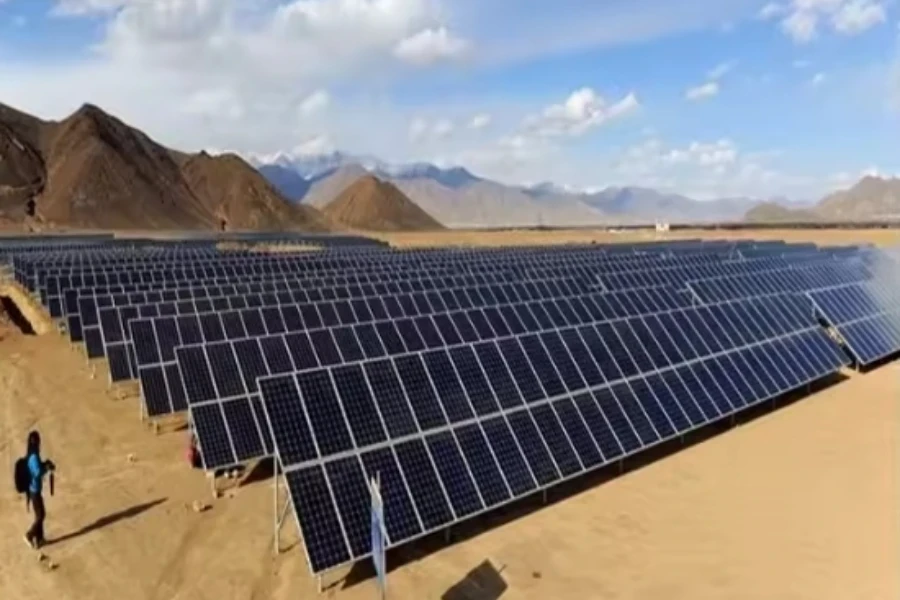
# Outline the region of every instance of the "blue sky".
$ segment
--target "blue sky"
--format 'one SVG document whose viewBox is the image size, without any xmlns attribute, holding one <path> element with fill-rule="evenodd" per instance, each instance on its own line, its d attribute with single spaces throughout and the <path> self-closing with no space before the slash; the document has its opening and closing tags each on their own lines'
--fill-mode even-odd
<svg viewBox="0 0 900 600">
<path fill-rule="evenodd" d="M 201 0 L 0 0 L 0 100 L 47 118 L 61 118 L 84 102 L 94 102 L 167 144 L 186 149 L 232 150 L 248 155 L 301 155 L 338 149 L 398 161 L 425 160 L 466 166 L 477 173 L 514 183 L 553 182 L 585 189 L 627 184 L 652 186 L 705 198 L 739 195 L 815 198 L 869 173 L 900 175 L 900 13 L 895 0 L 680 0 Z"/>
</svg>

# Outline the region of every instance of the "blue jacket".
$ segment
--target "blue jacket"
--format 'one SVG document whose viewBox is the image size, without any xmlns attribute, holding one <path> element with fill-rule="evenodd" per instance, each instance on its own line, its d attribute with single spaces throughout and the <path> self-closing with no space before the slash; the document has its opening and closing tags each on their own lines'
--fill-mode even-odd
<svg viewBox="0 0 900 600">
<path fill-rule="evenodd" d="M 41 493 L 42 487 L 42 479 L 46 472 L 44 465 L 37 454 L 32 454 L 28 456 L 27 464 L 29 472 L 31 476 L 31 481 L 29 485 L 29 492 L 32 494 L 37 494 Z"/>
</svg>

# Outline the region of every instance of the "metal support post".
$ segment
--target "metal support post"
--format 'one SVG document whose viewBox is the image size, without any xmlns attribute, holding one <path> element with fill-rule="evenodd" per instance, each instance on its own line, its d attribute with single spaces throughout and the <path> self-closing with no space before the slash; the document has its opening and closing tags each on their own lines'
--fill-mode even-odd
<svg viewBox="0 0 900 600">
<path fill-rule="evenodd" d="M 277 556 L 280 552 L 280 524 L 278 521 L 278 512 L 279 508 L 278 497 L 278 480 L 277 467 L 273 477 L 273 492 L 274 510 L 273 514 L 274 524 L 274 554 Z"/>
<path fill-rule="evenodd" d="M 545 488 L 543 489 L 542 490 L 542 500 L 543 504 L 547 504 L 548 499 L 547 496 L 547 489 Z"/>
</svg>

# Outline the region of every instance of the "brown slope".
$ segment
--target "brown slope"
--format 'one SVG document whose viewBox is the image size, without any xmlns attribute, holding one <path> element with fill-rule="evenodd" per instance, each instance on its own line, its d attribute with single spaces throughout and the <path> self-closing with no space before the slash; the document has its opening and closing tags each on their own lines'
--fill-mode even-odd
<svg viewBox="0 0 900 600">
<path fill-rule="evenodd" d="M 749 210 L 744 216 L 744 220 L 748 222 L 759 223 L 805 223 L 821 220 L 820 216 L 811 210 L 799 209 L 790 209 L 772 201 L 761 203 Z"/>
<path fill-rule="evenodd" d="M 323 212 L 333 220 L 352 228 L 376 231 L 420 231 L 440 229 L 444 228 L 441 224 L 413 202 L 394 185 L 367 174 L 357 180 L 326 205 Z"/>
<path fill-rule="evenodd" d="M 833 193 L 823 199 L 816 207 L 816 211 L 824 217 L 836 220 L 842 220 L 896 218 L 900 217 L 900 179 L 895 178 L 889 179 L 868 176 L 863 178 L 850 189 Z"/>
<path fill-rule="evenodd" d="M 168 151 L 145 135 L 92 105 L 85 105 L 69 117 L 55 125 L 47 138 L 45 160 L 47 167 L 47 184 L 42 195 L 37 200 L 37 212 L 50 222 L 78 227 L 107 228 L 205 228 L 214 226 L 214 220 L 184 180 L 178 166 Z"/>
<path fill-rule="evenodd" d="M 205 211 L 213 216 L 219 225 L 231 230 L 244 229 L 301 229 L 311 231 L 329 231 L 330 227 L 326 219 L 314 208 L 290 203 L 250 165 L 234 154 L 227 154 L 214 157 L 202 152 L 186 158 L 182 166 L 182 172 L 187 183 L 203 204 Z"/>
</svg>

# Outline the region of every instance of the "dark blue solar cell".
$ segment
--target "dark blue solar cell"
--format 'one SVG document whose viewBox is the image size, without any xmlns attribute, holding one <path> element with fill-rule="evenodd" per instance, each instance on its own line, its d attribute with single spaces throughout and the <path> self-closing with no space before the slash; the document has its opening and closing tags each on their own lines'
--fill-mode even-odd
<svg viewBox="0 0 900 600">
<path fill-rule="evenodd" d="M 322 320 L 322 325 L 325 327 L 334 327 L 339 325 L 340 323 L 337 313 L 332 303 L 328 302 L 321 302 L 316 305 L 321 316 Z"/>
<path fill-rule="evenodd" d="M 509 328 L 511 333 L 518 335 L 526 332 L 529 330 L 522 321 L 517 312 L 512 306 L 500 306 L 498 309 L 503 318 L 504 321 Z"/>
<path fill-rule="evenodd" d="M 180 334 L 181 344 L 187 345 L 203 343 L 204 341 L 202 330 L 200 326 L 198 315 L 183 315 L 176 318 L 177 328 Z"/>
<path fill-rule="evenodd" d="M 265 326 L 266 331 L 270 334 L 282 333 L 286 331 L 286 326 L 279 307 L 275 306 L 267 306 L 260 309 L 261 316 Z"/>
<path fill-rule="evenodd" d="M 354 329 L 366 359 L 379 358 L 386 355 L 386 351 L 374 326 L 368 323 L 355 325 Z"/>
<path fill-rule="evenodd" d="M 418 332 L 418 331 L 411 319 L 402 319 L 395 322 L 400 335 L 404 342 L 407 351 L 414 352 L 424 350 L 425 344 Z"/>
<path fill-rule="evenodd" d="M 317 309 L 317 306 L 313 304 L 300 304 L 299 309 L 306 329 L 316 329 L 322 327 L 322 319 Z"/>
<path fill-rule="evenodd" d="M 259 338 L 259 343 L 268 368 L 269 373 L 274 374 L 290 372 L 294 370 L 293 363 L 289 352 L 282 335 Z"/>
<path fill-rule="evenodd" d="M 537 425 L 555 461 L 564 477 L 572 475 L 582 470 L 583 468 L 565 432 L 561 426 L 554 412 L 548 404 L 543 404 L 532 409 L 531 411 Z"/>
<path fill-rule="evenodd" d="M 487 307 L 482 310 L 484 316 L 495 334 L 495 337 L 502 337 L 510 335 L 511 331 L 497 307 Z"/>
<path fill-rule="evenodd" d="M 641 448 L 642 444 L 637 435 L 634 428 L 610 388 L 602 388 L 595 391 L 593 395 L 599 407 L 626 453 L 630 454 Z"/>
<path fill-rule="evenodd" d="M 455 438 L 448 430 L 426 438 L 427 445 L 456 517 L 460 518 L 478 511 L 484 508 L 480 495 Z"/>
<path fill-rule="evenodd" d="M 551 360 L 555 366 L 567 390 L 571 392 L 584 389 L 587 385 L 577 365 L 570 355 L 560 336 L 557 332 L 545 332 L 539 336 L 544 345 Z"/>
<path fill-rule="evenodd" d="M 420 428 L 422 431 L 445 425 L 447 422 L 440 404 L 420 356 L 416 355 L 398 357 L 395 362 L 396 369 Z"/>
<path fill-rule="evenodd" d="M 254 338 L 227 343 L 232 345 L 239 367 L 239 371 L 242 377 L 247 390 L 250 393 L 257 391 L 257 378 L 269 375 L 270 372 L 258 342 L 258 338 Z"/>
<path fill-rule="evenodd" d="M 590 352 L 576 329 L 569 328 L 560 332 L 561 336 L 566 348 L 571 355 L 586 383 L 590 388 L 605 383 L 603 375 L 597 366 Z"/>
<path fill-rule="evenodd" d="M 544 389 L 545 397 L 551 397 L 560 395 L 566 392 L 566 388 L 555 368 L 554 364 L 537 335 L 527 335 L 519 338 L 523 348 L 528 357 L 529 361 Z"/>
<path fill-rule="evenodd" d="M 508 414 L 509 424 L 536 479 L 540 485 L 547 485 L 559 479 L 560 476 L 554 461 L 546 445 L 529 412 L 525 410 L 521 410 Z"/>
<path fill-rule="evenodd" d="M 376 329 L 386 350 L 389 355 L 395 355 L 402 354 L 406 351 L 403 341 L 396 328 L 395 322 L 376 322 Z"/>
<path fill-rule="evenodd" d="M 371 498 L 367 480 L 357 457 L 354 456 L 326 463 L 325 467 L 334 500 L 341 518 L 350 548 L 353 557 L 361 557 L 371 552 Z"/>
<path fill-rule="evenodd" d="M 235 455 L 228 433 L 228 429 L 219 402 L 192 407 L 191 413 L 194 427 L 196 431 L 204 466 L 208 469 L 213 469 L 224 466 L 233 465 L 240 461 Z"/>
<path fill-rule="evenodd" d="M 289 350 L 296 369 L 301 370 L 318 367 L 319 363 L 314 349 L 308 336 L 304 331 L 292 334 L 287 334 L 284 338 Z"/>
<path fill-rule="evenodd" d="M 421 337 L 427 348 L 440 348 L 445 345 L 437 329 L 429 316 L 421 316 L 414 319 L 415 325 L 419 332 Z"/>
<path fill-rule="evenodd" d="M 173 411 L 170 399 L 166 385 L 165 377 L 162 366 L 143 367 L 139 371 L 139 376 L 140 388 L 147 416 L 152 417 L 171 413 Z"/>
<path fill-rule="evenodd" d="M 317 330 L 309 332 L 311 342 L 320 363 L 324 366 L 339 364 L 343 361 L 329 329 L 325 329 L 323 330 Z"/>
<path fill-rule="evenodd" d="M 522 397 L 499 350 L 493 342 L 483 342 L 473 346 L 479 362 L 483 368 L 495 396 L 502 407 L 508 409 L 522 405 Z"/>
<path fill-rule="evenodd" d="M 183 344 L 184 342 L 179 333 L 179 329 L 174 318 L 158 318 L 153 321 L 155 332 L 157 346 L 159 350 L 158 356 L 162 362 L 168 362 L 174 360 L 174 349 L 178 346 Z M 192 342 L 194 343 L 200 343 L 203 339 Z"/>
<path fill-rule="evenodd" d="M 392 363 L 388 360 L 364 363 L 364 369 L 385 425 L 391 437 L 396 438 L 415 433 L 417 429 L 413 414 L 405 393 Z"/>
<path fill-rule="evenodd" d="M 589 431 L 579 412 L 570 398 L 564 398 L 552 403 L 557 416 L 586 470 L 603 462 L 603 458 L 593 437 Z"/>
<path fill-rule="evenodd" d="M 451 345 L 460 343 L 461 339 L 455 327 L 447 314 L 433 314 L 433 320 L 437 327 L 444 341 L 445 345 Z"/>
<path fill-rule="evenodd" d="M 423 524 L 426 530 L 434 529 L 449 522 L 454 518 L 443 491 L 443 487 L 432 465 L 423 442 L 417 438 L 404 443 L 398 444 L 395 448 L 396 455 Z"/>
<path fill-rule="evenodd" d="M 238 339 L 246 337 L 247 333 L 239 312 L 233 311 L 230 311 L 221 313 L 221 319 L 226 335 L 228 339 Z"/>
<path fill-rule="evenodd" d="M 324 369 L 297 374 L 296 378 L 311 427 L 321 453 L 326 456 L 351 449 L 353 444 L 334 386 L 327 370 Z"/>
<path fill-rule="evenodd" d="M 315 466 L 290 472 L 285 475 L 292 498 L 297 508 L 297 514 L 311 568 L 315 573 L 343 564 L 352 558 L 347 546 L 322 466 Z"/>
<path fill-rule="evenodd" d="M 717 371 L 729 377 L 735 389 L 736 397 L 735 404 L 746 405 L 754 402 L 756 398 L 755 393 L 746 376 L 739 369 L 731 359 L 734 354 L 718 357 L 715 361 Z"/>
<path fill-rule="evenodd" d="M 449 420 L 454 423 L 475 417 L 474 413 L 460 380 L 446 351 L 441 350 L 427 352 L 422 355 L 429 375 L 433 383 L 445 412 Z"/>
<path fill-rule="evenodd" d="M 362 349 L 351 326 L 337 327 L 331 330 L 344 362 L 351 362 L 363 360 L 365 357 Z"/>
<path fill-rule="evenodd" d="M 713 420 L 719 417 L 721 412 L 715 404 L 709 391 L 700 379 L 698 374 L 691 364 L 687 364 L 678 368 L 677 371 L 698 407 L 705 416 L 706 420 Z"/>
<path fill-rule="evenodd" d="M 305 329 L 304 323 L 298 307 L 293 305 L 283 305 L 281 309 L 286 331 L 293 332 Z"/>
<path fill-rule="evenodd" d="M 647 377 L 646 384 L 649 388 L 668 418 L 674 428 L 674 433 L 682 432 L 693 427 L 693 424 L 688 417 L 678 399 L 676 398 L 675 393 L 667 384 L 663 375 L 656 374 Z"/>
<path fill-rule="evenodd" d="M 181 370 L 189 403 L 194 404 L 214 399 L 217 397 L 210 367 L 206 355 L 202 346 L 180 347 L 177 352 L 179 366 Z"/>
<path fill-rule="evenodd" d="M 629 384 L 636 400 L 650 420 L 660 437 L 664 439 L 674 435 L 675 430 L 669 418 L 656 397 L 653 391 L 649 386 L 644 378 L 639 377 L 629 381 Z"/>
<path fill-rule="evenodd" d="M 481 422 L 488 442 L 495 455 L 513 496 L 520 496 L 533 491 L 536 487 L 536 483 L 529 466 L 509 426 L 504 418 L 496 417 Z"/>
<path fill-rule="evenodd" d="M 220 342 L 206 346 L 206 351 L 214 381 L 218 392 L 218 398 L 227 398 L 248 394 L 241 377 L 241 373 L 230 342 Z"/>
<path fill-rule="evenodd" d="M 484 435 L 478 423 L 461 427 L 455 430 L 456 436 L 485 504 L 490 507 L 504 502 L 510 498 L 510 491 Z"/>
<path fill-rule="evenodd" d="M 479 363 L 475 352 L 471 346 L 463 346 L 450 349 L 451 358 L 471 404 L 478 416 L 484 416 L 499 411 L 499 407 L 485 373 Z"/>
<path fill-rule="evenodd" d="M 576 407 L 585 421 L 590 432 L 596 442 L 605 461 L 610 461 L 622 455 L 623 451 L 610 425 L 600 411 L 591 393 L 583 393 L 573 397 Z"/>
<path fill-rule="evenodd" d="M 340 324 L 346 325 L 355 324 L 357 321 L 350 302 L 345 300 L 346 301 L 339 301 L 334 303 L 334 307 L 337 314 Z"/>
<path fill-rule="evenodd" d="M 523 351 L 517 338 L 499 340 L 498 345 L 512 376 L 518 387 L 524 400 L 529 403 L 545 398 L 544 392 L 528 358 Z"/>
<path fill-rule="evenodd" d="M 617 362 L 616 358 L 611 352 L 609 348 L 604 342 L 596 327 L 592 326 L 585 326 L 577 329 L 603 375 L 606 381 L 613 381 L 621 379 L 623 375 Z"/>
<path fill-rule="evenodd" d="M 378 443 L 387 439 L 374 399 L 361 366 L 357 365 L 335 368 L 332 374 L 336 387 L 357 446 L 362 447 Z"/>
<path fill-rule="evenodd" d="M 237 461 L 248 461 L 263 456 L 265 451 L 254 414 L 248 398 L 242 398 L 221 403 L 222 409 L 234 448 Z"/>
</svg>

